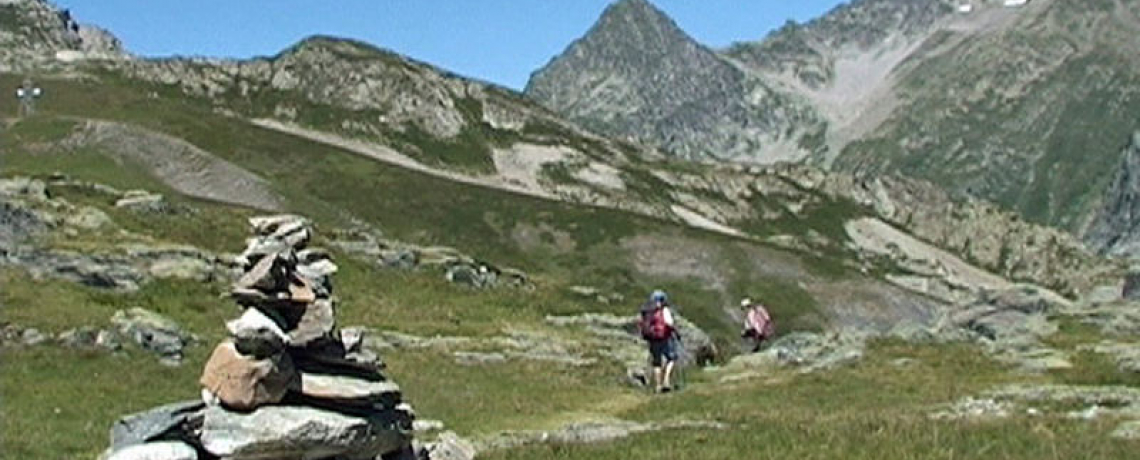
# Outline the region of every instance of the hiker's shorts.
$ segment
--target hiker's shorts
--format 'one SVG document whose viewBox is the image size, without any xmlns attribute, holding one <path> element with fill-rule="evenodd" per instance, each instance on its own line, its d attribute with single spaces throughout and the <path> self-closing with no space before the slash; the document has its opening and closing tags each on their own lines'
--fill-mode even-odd
<svg viewBox="0 0 1140 460">
<path fill-rule="evenodd" d="M 653 340 L 649 341 L 649 348 L 652 365 L 655 367 L 660 367 L 663 361 L 677 361 L 676 341 L 672 339 L 666 339 L 664 340 Z"/>
</svg>

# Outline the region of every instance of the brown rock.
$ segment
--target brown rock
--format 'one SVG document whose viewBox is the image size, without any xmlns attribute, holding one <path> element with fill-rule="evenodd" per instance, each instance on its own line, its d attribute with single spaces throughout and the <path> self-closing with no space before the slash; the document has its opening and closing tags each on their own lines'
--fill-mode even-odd
<svg viewBox="0 0 1140 460">
<path fill-rule="evenodd" d="M 299 377 L 288 355 L 284 354 L 261 360 L 241 355 L 232 341 L 224 341 L 216 347 L 205 367 L 200 383 L 220 399 L 223 404 L 235 409 L 248 410 L 259 406 L 279 402 L 285 395 L 288 388 L 299 386 Z"/>
<path fill-rule="evenodd" d="M 309 281 L 301 276 L 294 276 L 292 281 L 289 286 L 289 290 L 292 302 L 307 304 L 314 302 L 316 299 L 316 295 Z"/>
</svg>

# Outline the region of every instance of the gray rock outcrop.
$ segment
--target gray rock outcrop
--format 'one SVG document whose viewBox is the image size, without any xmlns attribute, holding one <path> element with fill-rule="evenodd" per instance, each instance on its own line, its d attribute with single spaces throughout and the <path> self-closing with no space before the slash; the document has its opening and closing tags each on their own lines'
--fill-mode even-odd
<svg viewBox="0 0 1140 460">
<path fill-rule="evenodd" d="M 176 363 L 180 362 L 183 357 L 183 351 L 189 344 L 195 340 L 194 336 L 185 330 L 171 319 L 145 309 L 136 307 L 126 310 L 119 310 L 112 316 L 111 323 L 120 335 L 127 338 L 142 348 L 157 354 L 163 359 Z"/>
<path fill-rule="evenodd" d="M 1103 197 L 1101 208 L 1096 212 L 1094 222 L 1084 238 L 1092 245 L 1108 255 L 1134 257 L 1140 256 L 1140 131 L 1136 131 L 1130 138 L 1130 142 L 1123 152 L 1114 176 Z"/>
<path fill-rule="evenodd" d="M 437 246 L 423 247 L 382 238 L 372 231 L 361 229 L 342 232 L 331 244 L 356 257 L 384 268 L 405 270 L 420 269 L 439 270 L 447 281 L 474 288 L 485 289 L 500 287 L 532 288 L 530 278 L 522 271 L 511 268 L 497 266 L 490 262 L 478 259 L 449 247 Z"/>
</svg>

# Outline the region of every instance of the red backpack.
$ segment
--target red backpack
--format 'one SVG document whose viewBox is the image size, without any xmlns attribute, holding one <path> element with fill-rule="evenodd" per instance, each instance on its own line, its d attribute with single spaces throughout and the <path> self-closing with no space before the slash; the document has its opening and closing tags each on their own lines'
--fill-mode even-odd
<svg viewBox="0 0 1140 460">
<path fill-rule="evenodd" d="M 664 307 L 660 308 L 656 308 L 643 312 L 639 324 L 639 329 L 643 338 L 647 340 L 664 340 L 669 338 L 671 333 L 670 326 L 665 322 Z"/>
</svg>

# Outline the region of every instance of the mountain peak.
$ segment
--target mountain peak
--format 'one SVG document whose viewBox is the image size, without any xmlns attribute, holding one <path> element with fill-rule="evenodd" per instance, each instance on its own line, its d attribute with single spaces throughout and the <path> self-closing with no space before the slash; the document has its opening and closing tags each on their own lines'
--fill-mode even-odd
<svg viewBox="0 0 1140 460">
<path fill-rule="evenodd" d="M 646 0 L 619 0 L 610 4 L 603 13 L 601 17 L 603 19 L 613 16 L 616 17 L 638 17 L 656 19 L 669 19 L 664 13 Z"/>
<path fill-rule="evenodd" d="M 646 0 L 619 0 L 606 8 L 598 20 L 584 38 L 586 41 L 601 42 L 606 46 L 636 47 L 651 50 L 687 42 L 695 43 L 667 14 L 650 3 Z"/>
<path fill-rule="evenodd" d="M 761 156 L 770 145 L 800 145 L 800 131 L 817 129 L 811 115 L 795 107 L 795 102 L 760 86 L 734 65 L 690 37 L 669 17 L 646 0 L 621 0 L 610 5 L 585 35 L 532 75 L 525 90 L 527 95 L 573 120 L 599 132 L 647 143 L 686 158 Z"/>
</svg>

